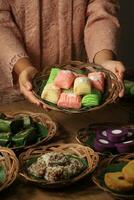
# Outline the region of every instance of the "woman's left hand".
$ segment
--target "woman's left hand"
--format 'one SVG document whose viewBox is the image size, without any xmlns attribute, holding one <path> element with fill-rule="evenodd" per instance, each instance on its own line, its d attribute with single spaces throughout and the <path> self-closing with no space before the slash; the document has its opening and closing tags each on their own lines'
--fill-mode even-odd
<svg viewBox="0 0 134 200">
<path fill-rule="evenodd" d="M 122 62 L 118 61 L 110 60 L 108 60 L 106 61 L 101 64 L 104 68 L 113 72 L 117 77 L 119 81 L 123 83 L 123 80 L 125 71 L 125 67 Z M 119 97 L 123 97 L 124 93 L 124 88 L 123 88 L 119 95 Z"/>
</svg>

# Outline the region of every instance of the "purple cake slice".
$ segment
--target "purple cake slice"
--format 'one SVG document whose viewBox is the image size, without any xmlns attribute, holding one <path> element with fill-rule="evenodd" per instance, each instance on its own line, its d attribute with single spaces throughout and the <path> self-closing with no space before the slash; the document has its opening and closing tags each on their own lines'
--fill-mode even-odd
<svg viewBox="0 0 134 200">
<path fill-rule="evenodd" d="M 125 153 L 134 152 L 134 140 L 128 140 L 130 141 L 126 141 L 121 143 L 115 144 L 116 147 L 118 152 L 121 153 Z"/>
<path fill-rule="evenodd" d="M 107 140 L 108 139 L 101 138 L 97 139 L 97 137 L 94 142 L 94 147 L 95 151 L 102 152 L 107 151 L 111 151 L 115 149 L 115 145 Z"/>
<path fill-rule="evenodd" d="M 127 137 L 128 131 L 126 128 L 120 128 L 116 129 L 107 129 L 106 132 L 107 130 L 108 139 L 109 141 L 115 143 L 119 143 L 125 141 Z"/>
</svg>

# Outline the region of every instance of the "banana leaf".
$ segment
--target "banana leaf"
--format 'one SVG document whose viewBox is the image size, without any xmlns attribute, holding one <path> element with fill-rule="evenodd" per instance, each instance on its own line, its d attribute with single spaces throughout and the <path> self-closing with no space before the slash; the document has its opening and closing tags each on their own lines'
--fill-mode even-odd
<svg viewBox="0 0 134 200">
<path fill-rule="evenodd" d="M 38 137 L 37 133 L 36 133 L 34 128 L 33 127 L 29 127 L 31 128 L 21 131 L 12 137 L 12 142 L 15 147 L 27 146 L 25 145 L 30 144 L 31 144 L 35 141 L 36 141 Z"/>
<path fill-rule="evenodd" d="M 9 133 L 0 133 L 0 146 L 8 146 L 11 140 L 11 134 Z"/>
<path fill-rule="evenodd" d="M 28 128 L 29 127 L 34 125 L 33 119 L 29 116 L 24 116 L 23 119 L 24 129 Z"/>
<path fill-rule="evenodd" d="M 39 123 L 35 122 L 35 128 L 37 132 L 38 136 L 38 140 L 39 142 L 42 138 L 47 137 L 48 133 L 48 131 L 47 127 L 46 127 L 39 122 L 37 122 Z"/>
<path fill-rule="evenodd" d="M 15 134 L 21 131 L 24 127 L 24 123 L 23 118 L 19 117 L 21 118 L 17 118 L 13 119 L 10 125 L 10 129 L 12 134 Z"/>
<path fill-rule="evenodd" d="M 6 179 L 6 173 L 4 168 L 1 164 L 0 167 L 0 185 L 4 183 Z"/>
<path fill-rule="evenodd" d="M 10 120 L 0 119 L 0 132 L 10 132 L 10 126 L 12 121 Z"/>
</svg>

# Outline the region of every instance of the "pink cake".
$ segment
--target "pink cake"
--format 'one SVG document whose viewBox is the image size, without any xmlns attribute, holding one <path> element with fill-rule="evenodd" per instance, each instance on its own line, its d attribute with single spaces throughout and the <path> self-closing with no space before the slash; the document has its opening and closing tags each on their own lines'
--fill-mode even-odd
<svg viewBox="0 0 134 200">
<path fill-rule="evenodd" d="M 70 108 L 78 109 L 81 108 L 81 97 L 77 95 L 73 94 L 75 93 L 70 93 L 62 92 L 59 99 L 57 104 L 59 107 Z"/>
<path fill-rule="evenodd" d="M 72 85 L 75 78 L 75 76 L 71 71 L 67 70 L 61 70 L 58 74 L 56 78 L 55 79 L 54 84 L 58 87 L 64 89 L 69 89 Z"/>
<path fill-rule="evenodd" d="M 92 72 L 88 74 L 88 78 L 90 79 L 92 87 L 95 89 L 96 89 L 102 92 L 104 91 L 104 86 L 105 76 L 103 72 Z"/>
</svg>

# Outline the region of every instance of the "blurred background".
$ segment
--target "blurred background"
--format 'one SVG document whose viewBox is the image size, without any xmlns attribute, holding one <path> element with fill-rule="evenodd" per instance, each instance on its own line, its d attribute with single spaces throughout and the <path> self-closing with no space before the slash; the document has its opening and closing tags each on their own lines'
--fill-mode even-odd
<svg viewBox="0 0 134 200">
<path fill-rule="evenodd" d="M 121 11 L 120 12 L 120 20 L 122 28 L 122 32 L 120 48 L 120 57 L 121 59 L 125 64 L 127 68 L 130 68 L 134 70 L 134 0 L 119 0 L 120 2 Z"/>
</svg>

